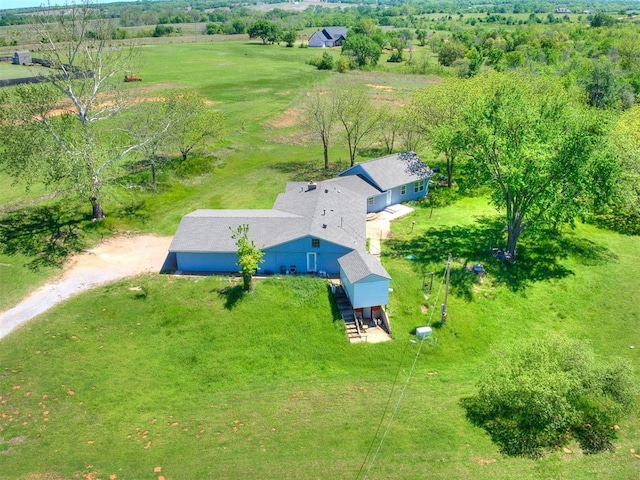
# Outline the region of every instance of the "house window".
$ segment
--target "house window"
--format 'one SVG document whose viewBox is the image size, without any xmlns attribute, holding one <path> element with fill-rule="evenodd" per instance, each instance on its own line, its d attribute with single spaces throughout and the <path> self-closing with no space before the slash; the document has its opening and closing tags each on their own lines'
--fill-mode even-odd
<svg viewBox="0 0 640 480">
<path fill-rule="evenodd" d="M 312 248 L 319 248 L 320 246 L 320 239 L 314 238 L 311 239 L 311 244 Z"/>
<path fill-rule="evenodd" d="M 405 195 L 406 193 L 406 185 L 402 185 L 401 190 L 401 195 Z"/>
<path fill-rule="evenodd" d="M 371 206 L 374 204 L 374 197 L 369 197 L 368 200 L 368 205 Z"/>
<path fill-rule="evenodd" d="M 425 180 L 421 180 L 414 183 L 414 193 L 416 193 L 421 192 L 425 190 Z"/>
</svg>

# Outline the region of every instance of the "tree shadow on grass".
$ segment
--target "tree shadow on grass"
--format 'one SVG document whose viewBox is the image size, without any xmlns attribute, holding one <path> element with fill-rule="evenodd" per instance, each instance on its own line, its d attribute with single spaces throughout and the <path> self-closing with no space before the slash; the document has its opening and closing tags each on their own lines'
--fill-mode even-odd
<svg viewBox="0 0 640 480">
<path fill-rule="evenodd" d="M 30 269 L 37 270 L 43 267 L 56 266 L 61 266 L 69 255 L 81 251 L 84 246 L 79 226 L 83 219 L 71 209 L 64 209 L 59 205 L 26 208 L 7 213 L 0 218 L 0 252 L 9 255 L 22 254 L 32 259 L 26 264 Z"/>
<path fill-rule="evenodd" d="M 244 296 L 244 291 L 242 285 L 238 285 L 234 286 L 229 286 L 219 290 L 218 291 L 219 296 L 225 299 L 224 307 L 228 310 L 232 310 Z"/>
<path fill-rule="evenodd" d="M 486 273 L 496 284 L 503 284 L 513 291 L 521 291 L 533 283 L 553 279 L 561 279 L 574 273 L 559 261 L 571 256 L 581 264 L 590 265 L 610 261 L 615 261 L 617 257 L 608 249 L 589 240 L 583 239 L 571 234 L 562 235 L 556 232 L 540 232 L 523 236 L 519 242 L 516 262 L 511 263 L 495 258 L 492 254 L 492 248 L 504 246 L 504 224 L 501 219 L 482 217 L 474 224 L 432 228 L 421 234 L 410 239 L 391 239 L 386 243 L 390 255 L 398 257 L 410 257 L 418 270 L 424 272 L 435 263 L 443 265 L 449 253 L 456 262 L 451 268 L 451 292 L 455 295 L 471 301 L 473 294 L 473 287 L 478 281 L 478 276 L 470 271 L 475 263 L 482 263 Z"/>
</svg>

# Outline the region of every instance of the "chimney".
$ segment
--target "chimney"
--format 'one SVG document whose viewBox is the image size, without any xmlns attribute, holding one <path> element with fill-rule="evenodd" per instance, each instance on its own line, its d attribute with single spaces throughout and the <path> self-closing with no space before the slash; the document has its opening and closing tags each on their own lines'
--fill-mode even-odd
<svg viewBox="0 0 640 480">
<path fill-rule="evenodd" d="M 307 191 L 311 191 L 316 189 L 317 186 L 315 182 L 311 181 L 309 181 Z"/>
</svg>

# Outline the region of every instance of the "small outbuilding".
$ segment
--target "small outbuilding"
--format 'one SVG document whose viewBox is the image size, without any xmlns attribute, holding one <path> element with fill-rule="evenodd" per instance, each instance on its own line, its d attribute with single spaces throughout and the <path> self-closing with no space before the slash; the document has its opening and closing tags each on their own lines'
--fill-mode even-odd
<svg viewBox="0 0 640 480">
<path fill-rule="evenodd" d="M 13 64 L 18 65 L 28 65 L 32 64 L 32 60 L 30 51 L 26 50 L 24 51 L 16 51 L 14 54 L 13 60 Z"/>
<path fill-rule="evenodd" d="M 381 307 L 387 304 L 389 299 L 389 285 L 391 277 L 375 256 L 358 250 L 354 250 L 338 259 L 340 270 L 340 278 L 342 286 L 353 307 L 356 312 L 361 312 L 361 317 L 370 320 Z"/>
</svg>

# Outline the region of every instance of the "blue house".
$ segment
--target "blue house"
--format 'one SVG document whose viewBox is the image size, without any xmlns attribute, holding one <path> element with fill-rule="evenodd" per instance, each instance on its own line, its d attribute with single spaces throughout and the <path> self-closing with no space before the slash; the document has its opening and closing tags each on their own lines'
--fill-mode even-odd
<svg viewBox="0 0 640 480">
<path fill-rule="evenodd" d="M 388 156 L 354 165 L 336 178 L 319 182 L 290 182 L 283 193 L 279 194 L 271 210 L 197 210 L 183 217 L 169 249 L 176 257 L 177 269 L 184 272 L 213 272 L 224 273 L 237 272 L 237 248 L 231 234 L 241 225 L 248 225 L 248 236 L 264 253 L 264 259 L 257 273 L 274 274 L 320 273 L 330 275 L 340 275 L 345 290 L 355 309 L 385 305 L 388 300 L 388 285 L 390 277 L 376 258 L 366 253 L 366 213 L 384 210 L 389 205 L 417 199 L 427 194 L 429 177 L 434 174 L 415 153 L 409 152 Z"/>
<path fill-rule="evenodd" d="M 367 197 L 367 213 L 381 211 L 391 205 L 419 199 L 427 195 L 429 179 L 434 174 L 425 163 L 413 152 L 404 152 L 383 157 L 363 163 L 358 163 L 340 174 L 340 177 L 355 175 L 366 181 L 375 188 L 377 192 Z"/>
</svg>

